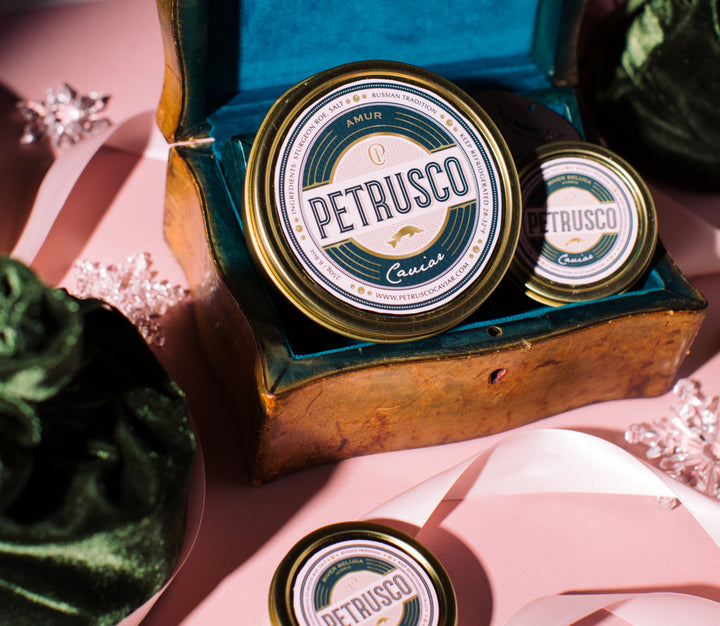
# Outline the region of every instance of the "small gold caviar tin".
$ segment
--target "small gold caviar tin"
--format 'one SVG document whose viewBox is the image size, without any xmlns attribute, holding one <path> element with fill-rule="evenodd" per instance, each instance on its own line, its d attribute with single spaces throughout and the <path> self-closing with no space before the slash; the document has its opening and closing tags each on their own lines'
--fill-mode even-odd
<svg viewBox="0 0 720 626">
<path fill-rule="evenodd" d="M 243 203 L 243 226 L 251 254 L 284 296 L 311 318 L 336 332 L 361 340 L 384 342 L 408 341 L 445 331 L 473 312 L 495 288 L 510 266 L 520 228 L 521 213 L 516 169 L 503 138 L 483 109 L 454 84 L 421 68 L 386 60 L 351 63 L 317 74 L 287 91 L 270 109 L 255 138 L 247 165 Z"/>
<path fill-rule="evenodd" d="M 270 619 L 273 626 L 347 626 L 351 624 L 376 624 L 412 626 L 455 626 L 457 622 L 456 598 L 450 579 L 436 558 L 423 546 L 410 536 L 388 526 L 366 522 L 343 522 L 320 528 L 299 541 L 279 564 L 271 584 L 269 600 Z"/>
<path fill-rule="evenodd" d="M 627 290 L 648 269 L 657 241 L 657 225 L 654 205 L 650 193 L 639 174 L 626 162 L 614 153 L 597 145 L 580 142 L 559 142 L 543 146 L 521 161 L 518 167 L 522 193 L 523 223 L 511 275 L 525 287 L 527 295 L 539 302 L 553 306 L 607 297 Z"/>
</svg>

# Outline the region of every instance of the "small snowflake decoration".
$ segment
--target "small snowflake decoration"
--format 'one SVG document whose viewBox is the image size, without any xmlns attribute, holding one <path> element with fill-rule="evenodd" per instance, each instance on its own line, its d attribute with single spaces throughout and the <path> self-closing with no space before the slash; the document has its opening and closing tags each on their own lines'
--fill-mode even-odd
<svg viewBox="0 0 720 626">
<path fill-rule="evenodd" d="M 75 262 L 76 288 L 73 294 L 81 298 L 96 298 L 104 301 L 121 311 L 138 329 L 149 344 L 163 345 L 165 340 L 157 319 L 167 313 L 168 309 L 182 302 L 188 293 L 183 287 L 170 285 L 166 280 L 157 280 L 155 271 L 150 269 L 152 262 L 150 253 L 143 253 L 128 257 L 125 262 L 117 265 L 104 265 L 81 259 Z"/>
<path fill-rule="evenodd" d="M 84 95 L 78 95 L 77 91 L 65 83 L 47 90 L 45 102 L 21 101 L 17 106 L 25 122 L 25 126 L 20 142 L 24 144 L 36 143 L 48 136 L 57 147 L 62 148 L 76 143 L 86 136 L 100 132 L 111 125 L 110 119 L 99 115 L 107 106 L 110 96 L 102 96 L 95 92 Z"/>
<path fill-rule="evenodd" d="M 672 415 L 655 420 L 651 423 L 632 424 L 624 435 L 629 444 L 641 444 L 647 446 L 646 458 L 658 461 L 659 467 L 675 478 L 714 498 L 720 498 L 720 410 L 717 396 L 709 398 L 702 395 L 699 382 L 681 378 L 674 387 L 673 392 L 678 399 L 671 407 Z"/>
</svg>

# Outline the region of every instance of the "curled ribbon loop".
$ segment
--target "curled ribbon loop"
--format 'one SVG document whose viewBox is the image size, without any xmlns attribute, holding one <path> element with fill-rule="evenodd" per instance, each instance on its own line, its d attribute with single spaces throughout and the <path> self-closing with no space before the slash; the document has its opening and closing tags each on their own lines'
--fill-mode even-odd
<svg viewBox="0 0 720 626">
<path fill-rule="evenodd" d="M 506 626 L 538 626 L 544 624 L 571 624 L 596 612 L 602 610 L 612 613 L 634 626 L 676 626 L 680 624 L 692 624 L 696 626 L 710 626 L 720 623 L 720 605 L 704 598 L 676 593 L 647 593 L 643 594 L 600 594 L 596 595 L 584 594 L 546 597 L 531 603 L 513 616 Z"/>
<path fill-rule="evenodd" d="M 513 433 L 491 449 L 470 458 L 391 500 L 367 514 L 363 519 L 390 519 L 421 529 L 442 501 L 467 500 L 486 496 L 539 493 L 583 493 L 636 495 L 675 499 L 681 503 L 720 548 L 720 502 L 676 481 L 615 445 L 597 437 L 576 431 L 557 429 Z M 569 624 L 603 609 L 612 612 L 635 626 L 689 623 L 699 626 L 720 624 L 720 603 L 684 594 L 645 593 L 641 594 L 586 594 L 555 596 L 539 599 L 527 605 L 508 622 L 509 626 L 535 626 Z"/>
<path fill-rule="evenodd" d="M 107 145 L 156 158 L 160 154 L 166 159 L 166 154 L 157 149 L 157 131 L 154 127 L 154 112 L 147 111 L 132 116 L 117 125 L 111 126 L 75 144 L 62 153 L 48 170 L 39 189 L 28 221 L 10 256 L 23 262 L 28 265 L 32 264 L 60 214 L 67 200 L 80 177 L 92 159 L 102 147 Z"/>
</svg>

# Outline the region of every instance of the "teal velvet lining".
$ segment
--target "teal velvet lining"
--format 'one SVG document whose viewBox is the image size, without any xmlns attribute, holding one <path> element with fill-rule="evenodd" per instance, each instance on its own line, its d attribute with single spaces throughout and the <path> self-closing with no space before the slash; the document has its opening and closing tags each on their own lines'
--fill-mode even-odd
<svg viewBox="0 0 720 626">
<path fill-rule="evenodd" d="M 531 300 L 507 277 L 481 307 L 461 324 L 446 331 L 444 335 L 446 343 L 463 342 L 462 334 L 469 330 L 502 328 L 505 341 L 519 340 L 520 336 L 528 336 L 537 329 L 538 322 L 548 330 L 555 326 L 566 325 L 569 317 L 600 317 L 603 308 L 609 312 L 615 309 L 619 311 L 628 306 L 628 302 L 651 304 L 658 299 L 662 300 L 671 289 L 661 275 L 668 267 L 661 267 L 662 254 L 658 254 L 652 268 L 641 278 L 631 291 L 588 302 L 571 303 L 558 307 L 550 307 Z M 283 298 L 271 290 L 268 295 L 285 336 L 288 350 L 293 359 L 303 360 L 350 350 L 382 350 L 388 352 L 407 350 L 408 345 L 416 352 L 422 352 L 424 343 L 430 345 L 438 341 L 437 337 L 418 341 L 405 345 L 382 345 L 354 340 L 338 335 L 311 322 Z M 497 344 L 499 339 L 488 333 L 486 340 L 488 346 Z"/>
<path fill-rule="evenodd" d="M 63 291 L 43 286 L 29 269 L 12 259 L 0 258 L 0 623 L 14 625 L 107 625 L 116 624 L 160 589 L 173 570 L 182 545 L 188 484 L 195 446 L 183 394 L 165 372 L 131 323 L 118 312 L 94 300 L 76 300 Z"/>
<path fill-rule="evenodd" d="M 245 161 L 255 133 L 268 110 L 284 90 L 315 73 L 354 60 L 387 59 L 419 65 L 449 79 L 472 95 L 485 89 L 527 94 L 570 122 L 585 137 L 573 89 L 557 87 L 556 80 L 571 75 L 575 30 L 584 3 L 578 0 L 513 0 L 504 4 L 488 0 L 432 6 L 405 1 L 264 3 L 255 0 L 210 5 L 203 92 L 207 97 L 207 118 L 213 145 L 193 152 L 193 163 L 200 169 L 209 204 L 216 209 L 210 220 L 211 242 L 230 287 L 249 319 L 274 336 L 278 332 L 290 358 L 298 364 L 318 358 L 330 369 L 364 359 L 364 354 L 377 352 L 388 359 L 436 354 L 443 344 L 462 351 L 470 339 L 474 348 L 502 349 L 528 336 L 611 318 L 644 310 L 661 310 L 669 306 L 683 307 L 696 296 L 675 280 L 671 262 L 660 252 L 650 272 L 638 282 L 633 291 L 596 302 L 552 308 L 531 301 L 507 280 L 469 320 L 440 336 L 410 344 L 390 345 L 359 342 L 333 333 L 309 320 L 259 276 L 244 245 L 240 208 Z M 504 326 L 502 337 L 488 335 L 486 327 Z M 277 375 L 291 380 L 294 373 Z"/>
<path fill-rule="evenodd" d="M 329 355 L 353 357 L 352 352 L 381 350 L 385 355 L 400 355 L 409 350 L 408 356 L 419 353 L 440 341 L 462 347 L 464 331 L 503 326 L 505 335 L 500 339 L 483 332 L 477 333 L 489 347 L 520 340 L 522 336 L 567 325 L 569 318 L 600 317 L 600 311 L 605 308 L 609 317 L 625 312 L 631 313 L 637 306 L 662 307 L 667 304 L 667 295 L 673 291 L 673 278 L 663 249 L 658 253 L 650 271 L 640 278 L 631 292 L 609 297 L 592 303 L 569 304 L 556 308 L 542 305 L 530 299 L 508 277 L 471 317 L 442 336 L 414 342 L 410 346 L 367 343 L 348 338 L 328 330 L 310 320 L 265 281 L 258 277 L 245 245 L 240 208 L 246 159 L 254 137 L 249 135 L 222 142 L 216 141 L 212 148 L 216 157 L 213 168 L 219 168 L 217 182 L 227 187 L 227 198 L 213 206 L 229 204 L 228 211 L 217 211 L 225 225 L 220 247 L 221 265 L 233 269 L 232 275 L 246 282 L 249 274 L 262 291 L 282 334 L 289 356 L 298 361 Z M 528 103 L 536 103 L 548 108 L 584 136 L 582 124 L 574 92 L 568 88 L 549 88 L 528 94 Z M 243 302 L 243 307 L 253 307 L 251 302 Z M 238 293 L 247 289 L 238 286 Z M 250 311 L 250 318 L 257 317 Z M 232 240 L 233 246 L 225 245 Z"/>
<path fill-rule="evenodd" d="M 426 67 L 466 65 L 475 66 L 505 58 L 528 57 L 532 51 L 537 0 L 505 0 L 500 11 L 495 0 L 483 0 L 446 4 L 399 1 L 390 2 L 375 0 L 357 2 L 342 0 L 319 2 L 304 0 L 283 3 L 260 0 L 242 0 L 240 16 L 239 75 L 232 92 L 251 91 L 269 86 L 288 85 L 321 70 L 355 60 L 387 58 Z"/>
<path fill-rule="evenodd" d="M 237 205 L 233 198 L 243 179 L 236 173 L 244 171 L 244 161 L 250 148 L 251 137 L 226 143 L 223 164 L 209 143 L 175 148 L 193 171 L 204 194 L 205 205 L 214 209 L 205 213 L 208 242 L 224 281 L 252 328 L 263 355 L 264 376 L 270 391 L 278 394 L 323 377 L 380 363 L 388 365 L 415 360 L 470 356 L 477 354 L 499 353 L 571 332 L 640 314 L 671 311 L 702 311 L 707 305 L 706 301 L 682 276 L 660 245 L 648 271 L 629 292 L 600 300 L 557 307 L 547 307 L 530 300 L 508 280 L 504 281 L 485 303 L 464 323 L 444 333 L 423 340 L 396 344 L 383 344 L 354 341 L 324 328 L 301 313 L 262 276 L 252 262 L 246 247 Z M 226 175 L 234 167 L 236 176 Z"/>
<path fill-rule="evenodd" d="M 545 76 L 538 74 L 534 66 L 529 66 L 525 63 L 526 59 L 503 59 L 501 64 L 494 65 L 488 62 L 473 64 L 472 69 L 479 72 L 474 76 L 468 73 L 463 74 L 464 70 L 470 71 L 471 67 L 429 67 L 433 72 L 445 77 L 450 76 L 457 85 L 467 90 L 492 89 L 511 91 L 527 91 L 548 88 L 550 84 Z M 210 134 L 220 145 L 230 137 L 239 134 L 249 134 L 256 131 L 275 100 L 286 90 L 282 87 L 240 93 L 209 116 Z M 298 74 L 296 83 L 309 76 L 306 74 Z"/>
<path fill-rule="evenodd" d="M 208 16 L 207 59 L 204 75 L 207 105 L 213 137 L 221 141 L 230 136 L 255 132 L 269 107 L 287 88 L 318 72 L 352 61 L 377 59 L 399 61 L 430 69 L 467 89 L 479 87 L 520 91 L 542 89 L 552 85 L 558 47 L 567 47 L 567 41 L 561 41 L 564 5 L 579 3 L 560 0 L 510 0 L 502 3 L 486 0 L 439 5 L 406 1 L 387 2 L 383 0 L 310 2 L 283 3 L 243 0 L 242 2 L 210 3 Z"/>
<path fill-rule="evenodd" d="M 641 310 L 659 310 L 673 306 L 684 307 L 696 296 L 681 277 L 660 244 L 650 268 L 628 292 L 593 301 L 554 307 L 542 305 L 530 299 L 507 277 L 475 313 L 461 324 L 445 332 L 442 336 L 400 345 L 367 343 L 348 338 L 333 332 L 311 321 L 284 297 L 267 281 L 262 279 L 250 258 L 242 232 L 242 223 L 238 201 L 241 197 L 242 177 L 232 174 L 244 171 L 246 157 L 251 145 L 252 136 L 225 143 L 222 166 L 214 156 L 207 162 L 213 177 L 206 187 L 215 189 L 214 185 L 227 185 L 226 196 L 215 200 L 213 229 L 217 229 L 217 252 L 221 266 L 233 269 L 227 276 L 232 290 L 242 301 L 243 308 L 251 319 L 261 319 L 266 313 L 256 309 L 260 297 L 244 297 L 258 290 L 263 293 L 262 301 L 267 303 L 291 358 L 298 361 L 329 355 L 340 357 L 344 353 L 351 359 L 361 352 L 380 351 L 387 356 L 420 354 L 427 348 L 430 353 L 438 342 L 455 343 L 461 350 L 465 331 L 501 326 L 505 333 L 499 338 L 480 331 L 474 337 L 474 347 L 481 347 L 483 341 L 490 347 L 509 345 L 525 337 L 567 326 L 571 319 L 599 321 L 604 315 L 609 319 Z M 553 91 L 547 97 L 562 111 L 574 111 L 573 100 Z"/>
</svg>

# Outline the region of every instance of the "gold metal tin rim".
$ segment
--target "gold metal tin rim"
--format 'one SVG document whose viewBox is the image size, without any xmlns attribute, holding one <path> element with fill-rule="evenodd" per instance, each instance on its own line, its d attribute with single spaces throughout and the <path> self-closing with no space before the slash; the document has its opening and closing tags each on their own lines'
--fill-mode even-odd
<svg viewBox="0 0 720 626">
<path fill-rule="evenodd" d="M 424 69 L 402 63 L 387 61 L 361 61 L 337 67 L 315 75 L 289 89 L 271 108 L 260 127 L 248 158 L 242 212 L 245 235 L 251 255 L 281 293 L 310 318 L 333 331 L 358 340 L 389 343 L 415 340 L 443 332 L 455 325 L 475 311 L 497 286 L 508 270 L 514 254 L 520 230 L 521 216 L 519 183 L 512 156 L 500 132 L 485 111 L 465 93 L 449 81 Z M 407 82 L 426 89 L 441 96 L 465 115 L 481 132 L 489 147 L 500 178 L 501 195 L 504 211 L 500 237 L 481 276 L 454 299 L 433 310 L 415 314 L 382 314 L 352 306 L 335 297 L 310 278 L 283 243 L 284 239 L 273 209 L 273 166 L 284 137 L 297 116 L 310 102 L 340 86 L 358 79 L 377 77 Z"/>
<path fill-rule="evenodd" d="M 437 558 L 426 548 L 409 535 L 394 528 L 377 523 L 356 521 L 335 523 L 321 528 L 307 535 L 295 544 L 279 564 L 272 579 L 269 594 L 269 613 L 272 626 L 301 626 L 294 614 L 292 602 L 293 588 L 297 574 L 310 556 L 327 545 L 350 539 L 370 540 L 390 545 L 406 554 L 422 567 L 432 581 L 438 600 L 439 626 L 457 626 L 457 606 L 455 593 L 449 576 Z"/>
<path fill-rule="evenodd" d="M 571 156 L 589 159 L 607 167 L 626 184 L 636 208 L 639 223 L 637 240 L 631 255 L 622 268 L 603 281 L 582 285 L 563 284 L 537 275 L 516 256 L 510 268 L 509 276 L 525 288 L 526 295 L 539 302 L 551 306 L 559 306 L 607 297 L 625 292 L 648 268 L 652 260 L 657 242 L 657 220 L 652 196 L 642 178 L 632 166 L 612 151 L 596 144 L 572 141 L 548 144 L 534 151 L 522 159 L 518 165 L 518 175 L 521 185 L 526 176 L 541 164 L 554 158 Z"/>
</svg>

